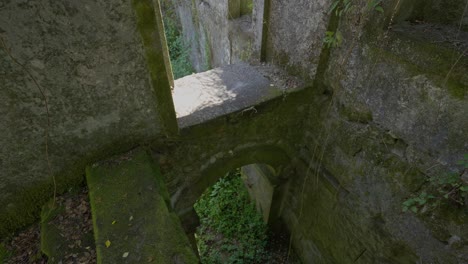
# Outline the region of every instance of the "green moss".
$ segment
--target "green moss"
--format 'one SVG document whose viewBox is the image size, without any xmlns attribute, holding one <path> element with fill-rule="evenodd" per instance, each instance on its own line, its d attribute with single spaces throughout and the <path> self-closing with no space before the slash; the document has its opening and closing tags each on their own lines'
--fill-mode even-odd
<svg viewBox="0 0 468 264">
<path fill-rule="evenodd" d="M 207 30 L 204 28 L 205 41 L 204 46 L 204 50 L 205 58 L 204 56 L 203 66 L 202 66 L 204 70 L 208 70 L 212 69 L 212 62 L 211 64 L 212 58 L 211 45 L 209 41 L 209 36 Z"/>
<path fill-rule="evenodd" d="M 171 93 L 171 89 L 174 85 L 170 64 L 169 53 L 168 53 L 161 13 L 159 5 L 159 1 L 143 0 L 133 0 L 132 2 L 136 16 L 137 28 L 140 33 L 145 54 L 148 70 L 151 77 L 151 82 L 152 86 L 155 91 L 159 117 L 166 134 L 169 135 L 177 135 L 178 131 L 178 127 L 176 119 L 176 115 Z"/>
<path fill-rule="evenodd" d="M 47 202 L 52 196 L 54 191 L 52 182 L 51 181 L 37 183 L 31 186 L 18 190 L 7 202 L 7 206 L 1 209 L 0 228 L 0 236 L 6 236 L 18 229 L 33 223 L 39 218 L 40 210 L 41 206 Z M 67 188 L 81 184 L 83 179 L 82 174 L 81 173 L 72 177 L 63 177 L 57 178 L 57 193 L 63 193 Z M 15 189 L 19 188 L 11 187 Z"/>
<path fill-rule="evenodd" d="M 389 248 L 388 257 L 392 264 L 393 263 L 416 263 L 420 259 L 419 258 L 413 250 L 406 244 L 402 241 L 398 241 L 400 242 L 394 242 L 390 244 Z"/>
<path fill-rule="evenodd" d="M 458 64 L 454 65 L 450 58 L 458 57 L 458 52 L 448 49 L 444 47 L 422 41 L 417 40 L 410 37 L 399 34 L 391 34 L 389 45 L 390 49 L 384 49 L 374 46 L 370 46 L 370 50 L 373 56 L 377 61 L 382 59 L 397 63 L 399 65 L 404 66 L 407 71 L 412 75 L 419 75 L 424 74 L 435 83 L 441 87 L 447 89 L 449 94 L 458 99 L 464 99 L 468 91 L 468 86 L 463 83 L 467 70 L 468 61 L 461 59 Z"/>
<path fill-rule="evenodd" d="M 189 241 L 177 220 L 167 207 L 168 195 L 162 182 L 159 169 L 144 151 L 137 151 L 114 159 L 106 161 L 94 166 L 87 168 L 87 176 L 96 245 L 98 263 L 120 263 L 123 252 L 129 252 L 127 261 L 134 263 L 151 260 L 163 263 L 173 263 L 175 258 L 179 258 L 186 263 L 197 263 L 197 258 L 191 249 Z M 110 241 L 110 245 L 106 246 L 106 241 Z"/>
<path fill-rule="evenodd" d="M 52 198 L 54 191 L 53 181 L 50 177 L 49 179 L 32 184 L 21 189 L 16 186 L 12 186 L 8 189 L 17 190 L 9 199 L 5 201 L 5 206 L 0 207 L 0 237 L 4 237 L 10 235 L 17 230 L 33 223 L 39 219 L 42 206 L 48 202 Z M 150 139 L 119 138 L 109 144 L 95 149 L 86 156 L 81 158 L 66 166 L 65 169 L 56 175 L 57 187 L 57 194 L 61 194 L 72 188 L 83 185 L 85 168 L 89 164 L 116 154 L 124 152 L 147 141 L 150 141 Z"/>
<path fill-rule="evenodd" d="M 340 114 L 346 118 L 348 120 L 352 122 L 364 123 L 368 123 L 372 121 L 373 120 L 372 113 L 369 109 L 359 109 L 355 107 L 354 108 L 348 107 L 344 105 L 340 105 L 339 110 Z"/>
<path fill-rule="evenodd" d="M 48 223 L 53 220 L 55 216 L 63 212 L 66 209 L 62 206 L 57 207 L 53 207 L 54 203 L 53 201 L 49 201 L 45 206 L 44 204 L 41 214 L 41 251 L 49 257 L 49 263 L 55 263 L 55 260 L 60 259 L 64 253 L 64 249 L 56 245 L 63 245 L 64 238 L 60 235 L 60 231 L 54 226 Z"/>
<path fill-rule="evenodd" d="M 465 97 L 468 91 L 468 86 L 465 85 L 450 78 L 449 79 L 445 81 L 440 80 L 438 81 L 443 83 L 450 93 L 450 94 L 456 98 L 462 99 L 462 101 Z"/>
<path fill-rule="evenodd" d="M 253 0 L 241 0 L 240 6 L 241 10 L 241 16 L 244 15 L 251 15 L 253 11 Z"/>
<path fill-rule="evenodd" d="M 6 261 L 10 258 L 11 254 L 11 252 L 7 250 L 5 246 L 4 247 L 3 243 L 0 243 L 0 263 L 6 263 Z"/>
</svg>

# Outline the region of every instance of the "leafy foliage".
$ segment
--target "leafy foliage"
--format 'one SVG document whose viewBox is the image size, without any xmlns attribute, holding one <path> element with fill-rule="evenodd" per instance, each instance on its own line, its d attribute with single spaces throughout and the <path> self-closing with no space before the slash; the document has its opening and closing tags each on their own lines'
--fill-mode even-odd
<svg viewBox="0 0 468 264">
<path fill-rule="evenodd" d="M 228 174 L 205 192 L 194 207 L 200 218 L 201 224 L 197 233 L 197 243 L 200 255 L 203 263 L 265 263 L 266 259 L 267 228 L 260 214 L 257 213 L 254 204 L 251 203 L 246 189 L 243 184 L 239 170 Z"/>
<path fill-rule="evenodd" d="M 326 34 L 326 35 L 323 41 L 328 48 L 334 48 L 340 46 L 342 42 L 342 35 L 339 31 L 335 32 L 331 31 L 327 31 Z"/>
<path fill-rule="evenodd" d="M 355 6 L 352 2 L 351 0 L 335 0 L 332 4 L 329 12 L 330 14 L 334 12 L 336 13 L 334 14 L 340 17 L 341 17 L 343 13 L 347 13 L 353 9 L 355 8 Z"/>
<path fill-rule="evenodd" d="M 427 191 L 423 191 L 420 193 L 409 198 L 403 202 L 403 212 L 410 211 L 414 213 L 423 213 L 429 210 L 435 209 L 443 204 L 454 204 L 458 206 L 464 206 L 468 197 L 468 184 L 464 183 L 461 178 L 463 171 L 461 174 L 457 173 L 450 173 L 437 177 L 430 177 L 428 180 L 429 186 Z M 468 169 L 468 154 L 465 154 L 464 159 L 459 161 L 458 164 L 464 167 L 464 171 Z"/>
<path fill-rule="evenodd" d="M 190 62 L 189 51 L 189 45 L 183 41 L 183 37 L 180 33 L 180 31 L 177 26 L 173 19 L 171 19 L 169 15 L 165 16 L 164 17 L 165 33 L 167 41 L 173 73 L 175 79 L 177 79 L 189 75 L 194 71 Z"/>
</svg>

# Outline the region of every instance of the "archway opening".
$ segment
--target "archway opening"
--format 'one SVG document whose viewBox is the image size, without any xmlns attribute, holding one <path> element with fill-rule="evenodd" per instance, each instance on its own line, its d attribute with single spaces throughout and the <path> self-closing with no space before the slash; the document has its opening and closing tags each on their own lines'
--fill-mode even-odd
<svg viewBox="0 0 468 264">
<path fill-rule="evenodd" d="M 202 263 L 301 263 L 289 246 L 289 236 L 284 230 L 275 228 L 274 232 L 269 224 L 272 207 L 279 206 L 273 202 L 276 188 L 269 179 L 273 178 L 275 173 L 273 168 L 265 164 L 252 164 L 235 169 L 227 173 L 203 193 L 194 206 L 196 212 L 200 219 L 200 225 L 197 229 L 195 236 L 198 250 Z"/>
</svg>

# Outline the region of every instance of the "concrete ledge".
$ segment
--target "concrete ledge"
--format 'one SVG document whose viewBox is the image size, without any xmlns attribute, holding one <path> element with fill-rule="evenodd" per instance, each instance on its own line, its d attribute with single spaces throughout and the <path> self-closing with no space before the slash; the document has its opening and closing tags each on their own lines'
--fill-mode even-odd
<svg viewBox="0 0 468 264">
<path fill-rule="evenodd" d="M 304 87 L 304 83 L 296 77 L 289 76 L 283 71 L 271 65 L 265 65 L 253 66 L 243 63 L 225 66 L 201 73 L 190 75 L 175 81 L 175 88 L 173 92 L 173 98 L 175 106 L 178 123 L 180 128 L 196 125 L 227 114 L 242 110 L 256 111 L 253 107 L 263 102 L 285 95 L 290 92 L 299 90 Z"/>
</svg>

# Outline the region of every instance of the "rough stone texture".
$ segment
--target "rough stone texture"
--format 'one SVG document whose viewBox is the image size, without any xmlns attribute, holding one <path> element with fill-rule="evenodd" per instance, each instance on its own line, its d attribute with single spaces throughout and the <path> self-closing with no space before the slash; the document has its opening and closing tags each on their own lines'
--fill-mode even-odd
<svg viewBox="0 0 468 264">
<path fill-rule="evenodd" d="M 242 1 L 214 0 L 187 0 L 179 1 L 171 0 L 177 9 L 180 20 L 185 41 L 191 45 L 191 61 L 195 70 L 199 72 L 233 63 L 259 60 L 259 42 L 254 43 L 254 36 L 258 40 L 257 35 L 261 34 L 261 27 L 263 19 L 263 12 L 260 12 L 262 5 L 258 5 L 257 1 L 254 2 L 252 14 L 247 14 L 243 15 L 240 11 Z M 234 9 L 235 16 L 229 16 L 229 7 L 231 4 Z"/>
<path fill-rule="evenodd" d="M 343 16 L 337 24 L 337 17 L 328 22 L 328 1 L 272 1 L 268 19 L 267 60 L 283 67 L 294 73 L 315 81 L 318 85 L 295 94 L 294 99 L 286 100 L 287 106 L 274 106 L 276 100 L 264 104 L 271 112 L 247 116 L 228 115 L 200 125 L 183 129 L 181 140 L 170 147 L 168 157 L 159 159 L 166 165 L 168 183 L 174 206 L 184 221 L 191 222 L 191 205 L 201 192 L 225 172 L 237 166 L 260 161 L 275 166 L 275 161 L 267 158 L 267 153 L 279 153 L 271 150 L 246 156 L 268 143 L 283 150 L 291 159 L 288 164 L 296 170 L 282 184 L 282 202 L 273 204 L 271 208 L 278 211 L 292 233 L 294 247 L 305 263 L 415 263 L 419 261 L 441 263 L 463 263 L 468 261 L 467 236 L 467 207 L 458 208 L 450 205 L 423 216 L 401 212 L 403 201 L 423 187 L 427 177 L 462 170 L 456 163 L 468 150 L 467 98 L 466 53 L 463 57 L 466 32 L 458 32 L 453 22 L 443 26 L 436 24 L 416 24 L 395 25 L 387 31 L 394 7 L 399 0 L 384 2 L 384 15 L 374 12 L 359 18 L 355 12 Z M 325 29 L 334 31 L 337 25 L 345 38 L 341 47 L 320 54 Z M 289 129 L 268 126 L 267 130 L 259 129 L 276 119 Z M 180 169 L 171 160 L 186 154 Z M 239 158 L 240 146 L 250 146 Z M 291 117 L 302 118 L 303 122 L 291 121 Z M 184 182 L 180 175 L 190 178 L 191 182 Z M 434 18 L 427 21 L 444 22 Z M 284 111 L 289 107 L 297 112 Z"/>
<path fill-rule="evenodd" d="M 270 183 L 269 178 L 274 178 L 275 173 L 271 167 L 267 165 L 261 164 L 250 164 L 252 165 L 243 166 L 241 169 L 241 174 L 242 172 L 244 182 L 252 201 L 255 203 L 257 211 L 261 213 L 265 222 L 268 223 L 270 214 L 274 189 L 274 186 Z"/>
<path fill-rule="evenodd" d="M 406 20 L 417 20 L 421 21 L 455 25 L 457 27 L 461 25 L 466 29 L 468 26 L 468 18 L 465 13 L 468 11 L 466 1 L 462 0 L 453 0 L 449 1 L 445 0 L 405 0 L 400 3 L 396 16 L 396 20 L 400 22 Z"/>
<path fill-rule="evenodd" d="M 294 149 L 298 146 L 297 140 L 301 138 L 302 115 L 306 109 L 305 103 L 307 97 L 302 93 L 296 92 L 281 96 L 255 106 L 257 111 L 242 114 L 242 111 L 222 116 L 199 125 L 190 126 L 181 130 L 180 138 L 173 139 L 169 142 L 163 140 L 154 150 L 154 157 L 160 164 L 171 198 L 171 205 L 180 217 L 187 233 L 193 233 L 198 222 L 193 206 L 202 193 L 224 175 L 228 172 L 248 164 L 263 163 L 273 167 L 277 175 L 272 183 L 276 186 L 272 201 L 272 212 L 270 212 L 270 222 L 278 219 L 284 191 L 285 179 L 291 176 L 290 160 L 294 155 Z"/>
<path fill-rule="evenodd" d="M 278 94 L 255 106 L 255 111 L 243 112 L 243 106 L 202 121 L 183 128 L 179 136 L 168 139 L 161 138 L 153 147 L 153 157 L 159 162 L 170 196 L 170 203 L 189 235 L 198 223 L 192 206 L 204 190 L 229 171 L 248 164 L 261 163 L 270 165 L 277 173 L 272 182 L 274 186 L 270 218 L 283 220 L 291 233 L 294 248 L 304 263 L 468 263 L 468 208 L 449 204 L 425 214 L 401 213 L 402 201 L 426 187 L 426 179 L 452 172 L 463 174 L 462 168 L 455 163 L 467 152 L 467 55 L 453 43 L 433 36 L 450 36 L 457 31 L 453 22 L 440 26 L 406 24 L 387 27 L 397 0 L 383 2 L 384 13 L 372 12 L 359 17 L 354 11 L 339 18 L 328 18 L 329 1 L 264 1 L 265 6 L 271 5 L 268 11 L 266 44 L 267 60 L 309 80 L 305 89 L 282 96 Z M 226 2 L 192 1 L 185 19 L 193 22 L 200 58 L 215 59 L 220 64 L 229 62 Z M 341 31 L 344 44 L 332 50 L 322 49 L 322 39 L 326 28 Z M 138 134 L 140 129 L 112 125 L 113 135 L 132 129 Z M 273 70 L 269 78 L 287 84 L 288 74 L 278 78 Z M 221 100 L 219 107 L 226 109 L 232 106 L 233 100 Z M 71 98 L 78 101 L 88 97 L 82 94 Z M 108 138 L 96 138 L 97 142 L 107 142 Z M 210 25 L 204 30 L 197 30 L 203 24 Z M 209 45 L 219 40 L 217 48 Z M 23 156 L 18 160 L 34 160 Z M 455 33 L 464 39 L 465 33 Z M 85 127 L 92 127 L 96 123 L 91 122 Z M 30 63 L 42 67 L 39 62 Z"/>
<path fill-rule="evenodd" d="M 468 248 L 464 246 L 456 247 L 446 246 L 454 236 L 466 239 L 468 232 L 466 224 L 468 216 L 467 207 L 448 206 L 440 211 L 422 215 L 401 212 L 403 201 L 412 193 L 421 189 L 427 177 L 442 175 L 450 171 L 459 172 L 461 168 L 455 164 L 468 151 L 467 88 L 466 76 L 467 68 L 466 58 L 455 48 L 431 41 L 441 33 L 448 37 L 451 31 L 438 26 L 436 32 L 428 25 L 423 30 L 394 26 L 395 32 L 380 31 L 379 28 L 387 28 L 379 17 L 371 17 L 373 26 L 364 27 L 367 31 L 358 33 L 351 17 L 345 17 L 339 28 L 344 37 L 342 46 L 332 51 L 323 80 L 326 86 L 322 89 L 334 92 L 329 101 L 322 105 L 320 119 L 309 119 L 303 147 L 300 155 L 305 164 L 298 167 L 298 176 L 294 181 L 283 214 L 285 221 L 292 230 L 295 248 L 305 262 L 324 263 L 414 263 L 418 261 L 438 263 L 463 263 L 468 261 Z M 461 57 L 456 66 L 450 58 Z M 393 1 L 384 8 L 390 9 L 397 1 Z M 357 33 L 362 37 L 353 43 Z M 310 114 L 318 110 L 312 106 Z"/>
<path fill-rule="evenodd" d="M 323 39 L 328 23 L 329 18 L 328 13 L 331 1 L 325 0 L 314 1 L 304 0 L 294 0 L 290 1 L 284 0 L 279 1 L 271 1 L 271 8 L 269 16 L 267 43 L 267 61 L 283 65 L 294 74 L 310 80 L 314 79 L 319 60 Z"/>
<path fill-rule="evenodd" d="M 87 167 L 86 174 L 89 189 L 90 201 L 96 245 L 97 263 L 175 263 L 194 264 L 199 262 L 181 226 L 179 220 L 169 207 L 169 198 L 158 167 L 154 163 L 145 151 L 139 150 L 124 155 L 117 158 Z"/>
<path fill-rule="evenodd" d="M 239 1 L 197 0 L 186 0 L 182 1 L 173 1 L 180 17 L 185 40 L 192 45 L 191 59 L 195 69 L 199 72 L 205 70 L 241 61 L 248 62 L 259 62 L 262 45 L 267 45 L 267 61 L 283 64 L 293 73 L 304 78 L 313 79 L 319 59 L 322 45 L 322 41 L 329 18 L 327 14 L 330 3 L 324 0 L 320 1 L 307 1 L 303 0 L 293 1 L 253 1 L 253 7 L 252 14 L 241 16 L 229 17 L 229 6 L 233 4 L 239 5 Z M 267 35 L 263 36 L 264 26 L 267 22 L 269 29 Z M 263 44 L 264 36 L 269 41 Z"/>
<path fill-rule="evenodd" d="M 80 170 L 90 158 L 109 149 L 120 149 L 160 133 L 160 127 L 156 111 L 155 95 L 150 84 L 140 37 L 130 2 L 106 1 L 22 1 L 17 0 L 0 2 L 0 33 L 2 41 L 0 45 L 0 123 L 1 137 L 0 164 L 2 168 L 0 176 L 0 200 L 3 205 L 0 211 L 0 233 L 24 221 L 29 221 L 38 215 L 39 206 L 32 201 L 52 196 L 52 179 L 48 176 L 45 152 L 45 133 L 47 129 L 47 118 L 44 101 L 39 89 L 43 90 L 48 100 L 50 122 L 48 147 L 52 174 L 56 174 L 60 190 L 72 179 L 79 181 L 82 174 Z M 38 190 L 29 189 L 26 197 L 14 196 L 34 185 Z M 21 211 L 22 218 L 15 218 L 14 214 Z"/>
<path fill-rule="evenodd" d="M 300 89 L 302 83 L 297 79 L 287 75 L 279 69 L 271 66 L 256 66 L 256 67 L 241 63 L 226 66 L 201 73 L 195 74 L 181 78 L 175 81 L 175 88 L 173 92 L 173 96 L 179 125 L 182 128 L 202 123 L 220 116 L 241 110 L 243 110 L 240 114 L 252 115 L 256 113 L 254 106 L 279 96 L 286 96 L 286 94 Z M 291 79 L 287 84 L 281 81 Z"/>
</svg>

